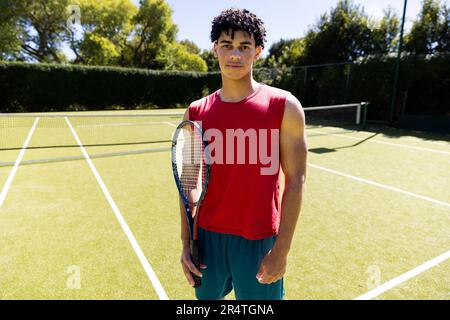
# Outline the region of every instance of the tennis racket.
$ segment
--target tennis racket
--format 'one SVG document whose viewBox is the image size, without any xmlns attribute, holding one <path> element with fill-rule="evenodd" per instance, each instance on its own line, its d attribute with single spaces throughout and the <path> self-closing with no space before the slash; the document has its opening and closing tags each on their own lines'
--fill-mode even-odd
<svg viewBox="0 0 450 320">
<path fill-rule="evenodd" d="M 173 136 L 171 153 L 172 157 L 172 165 L 175 181 L 182 201 L 184 206 L 190 234 L 190 251 L 192 260 L 197 269 L 200 270 L 200 250 L 198 242 L 197 221 L 201 203 L 205 195 L 209 180 L 210 166 L 209 155 L 207 145 L 203 140 L 203 133 L 199 124 L 193 121 L 186 120 L 179 124 Z M 194 287 L 201 287 L 201 278 L 192 273 L 195 283 Z"/>
</svg>

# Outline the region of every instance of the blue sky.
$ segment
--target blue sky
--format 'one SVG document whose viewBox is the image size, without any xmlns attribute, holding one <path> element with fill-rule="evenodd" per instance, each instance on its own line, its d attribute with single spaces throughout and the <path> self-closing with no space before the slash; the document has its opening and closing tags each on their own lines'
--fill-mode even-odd
<svg viewBox="0 0 450 320">
<path fill-rule="evenodd" d="M 209 36 L 210 28 L 212 19 L 224 9 L 231 7 L 245 8 L 258 15 L 265 22 L 267 33 L 266 54 L 271 44 L 282 38 L 286 39 L 302 37 L 310 25 L 314 24 L 322 13 L 329 12 L 331 8 L 336 6 L 338 0 L 223 0 L 165 0 L 173 10 L 173 21 L 179 27 L 178 40 L 188 39 L 193 41 L 203 50 L 211 47 Z M 379 17 L 383 16 L 383 9 L 392 6 L 401 19 L 404 0 L 354 0 L 355 4 L 361 5 L 370 16 Z M 420 13 L 421 5 L 421 0 L 409 0 L 407 8 L 406 30 L 410 29 L 411 21 Z M 133 0 L 136 4 L 140 1 Z"/>
</svg>

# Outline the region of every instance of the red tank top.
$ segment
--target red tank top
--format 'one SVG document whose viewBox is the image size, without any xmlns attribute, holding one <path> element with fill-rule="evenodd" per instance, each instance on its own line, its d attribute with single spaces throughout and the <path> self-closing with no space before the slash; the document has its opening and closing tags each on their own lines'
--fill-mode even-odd
<svg viewBox="0 0 450 320">
<path fill-rule="evenodd" d="M 237 235 L 253 240 L 274 236 L 278 233 L 281 212 L 280 191 L 279 131 L 284 113 L 285 101 L 289 92 L 265 85 L 261 85 L 251 95 L 238 102 L 222 102 L 218 91 L 191 104 L 189 108 L 189 119 L 200 123 L 210 143 L 212 154 L 212 160 L 209 185 L 199 213 L 198 222 L 200 227 L 215 232 Z"/>
</svg>

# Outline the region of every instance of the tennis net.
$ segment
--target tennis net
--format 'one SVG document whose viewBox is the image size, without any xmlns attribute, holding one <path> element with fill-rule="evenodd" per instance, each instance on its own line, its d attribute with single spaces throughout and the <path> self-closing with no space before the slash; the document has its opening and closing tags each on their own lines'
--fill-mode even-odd
<svg viewBox="0 0 450 320">
<path fill-rule="evenodd" d="M 360 102 L 362 103 L 343 104 L 337 105 L 321 106 L 306 108 L 304 108 L 307 124 L 313 126 L 334 126 L 341 127 L 346 126 L 363 127 L 366 123 L 367 108 L 368 102 Z"/>
<path fill-rule="evenodd" d="M 81 145 L 86 148 L 91 158 L 144 153 L 169 150 L 173 132 L 183 117 L 183 112 L 135 113 L 124 113 L 115 111 L 110 113 L 26 114 L 0 114 L 0 166 L 11 166 L 19 150 L 26 149 L 34 149 L 33 153 L 23 160 L 21 164 L 84 159 L 79 149 Z M 334 131 L 359 128 L 365 125 L 366 109 L 367 104 L 363 103 L 304 108 L 306 117 L 307 129 L 334 127 Z"/>
<path fill-rule="evenodd" d="M 171 141 L 173 131 L 182 118 L 184 113 L 104 113 L 100 114 L 0 114 L 0 166 L 11 166 L 12 158 L 19 150 L 26 149 L 36 150 L 21 164 L 84 159 L 80 152 L 80 144 L 85 147 L 92 158 L 141 153 L 165 150 L 164 145 Z"/>
<path fill-rule="evenodd" d="M 1 135 L 0 150 L 13 150 L 22 149 L 24 144 L 24 137 L 35 124 L 34 136 L 38 135 L 40 139 L 32 138 L 26 149 L 33 149 L 67 147 L 80 147 L 69 127 L 74 129 L 75 133 L 79 136 L 83 146 L 88 147 L 146 144 L 170 141 L 173 129 L 182 118 L 184 113 L 160 113 L 158 114 L 57 114 L 52 115 L 46 114 L 0 114 L 0 125 Z"/>
</svg>

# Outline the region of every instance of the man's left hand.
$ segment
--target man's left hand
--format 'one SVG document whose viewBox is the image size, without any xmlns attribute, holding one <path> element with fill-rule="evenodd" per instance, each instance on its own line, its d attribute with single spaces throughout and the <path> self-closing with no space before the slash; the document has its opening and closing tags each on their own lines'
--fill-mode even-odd
<svg viewBox="0 0 450 320">
<path fill-rule="evenodd" d="M 270 284 L 279 280 L 283 277 L 286 271 L 287 259 L 287 255 L 283 254 L 279 254 L 271 249 L 267 254 L 262 261 L 258 272 L 256 276 L 259 283 L 264 284 Z"/>
</svg>

